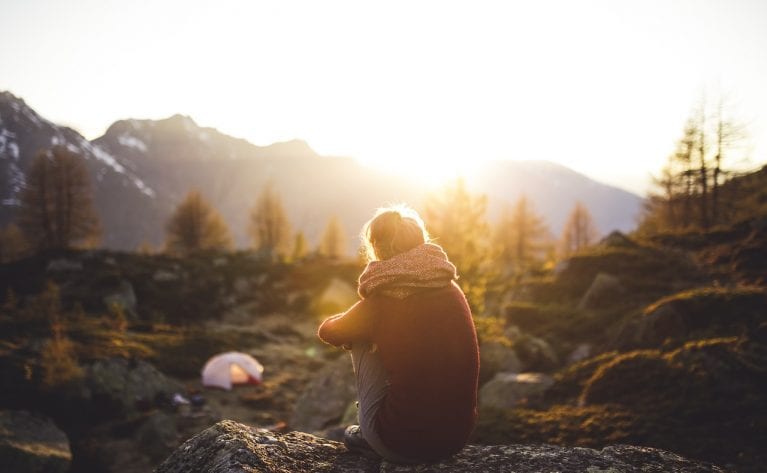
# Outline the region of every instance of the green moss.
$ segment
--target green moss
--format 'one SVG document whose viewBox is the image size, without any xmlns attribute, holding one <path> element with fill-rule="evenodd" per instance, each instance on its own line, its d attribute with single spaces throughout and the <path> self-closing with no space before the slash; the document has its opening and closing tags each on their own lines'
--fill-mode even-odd
<svg viewBox="0 0 767 473">
<path fill-rule="evenodd" d="M 546 401 L 550 404 L 576 404 L 586 384 L 591 378 L 596 370 L 621 354 L 615 351 L 603 353 L 588 359 L 579 362 L 566 367 L 554 374 L 555 384 L 546 392 L 545 397 Z"/>
</svg>

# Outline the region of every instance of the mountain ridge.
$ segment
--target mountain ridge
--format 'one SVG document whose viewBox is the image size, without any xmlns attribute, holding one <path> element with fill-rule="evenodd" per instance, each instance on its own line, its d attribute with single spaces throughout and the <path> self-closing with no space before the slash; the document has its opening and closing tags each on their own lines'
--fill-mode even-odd
<svg viewBox="0 0 767 473">
<path fill-rule="evenodd" d="M 1 92 L 0 101 L 0 226 L 12 220 L 27 167 L 39 149 L 59 144 L 83 155 L 93 178 L 95 202 L 104 229 L 103 244 L 107 248 L 131 250 L 146 242 L 158 248 L 163 243 L 165 223 L 175 207 L 190 189 L 197 188 L 222 214 L 229 225 L 238 246 L 248 245 L 247 222 L 249 210 L 263 186 L 270 182 L 281 195 L 289 217 L 296 229 L 302 230 L 310 241 L 316 242 L 331 215 L 337 214 L 345 228 L 350 252 L 355 250 L 357 230 L 376 208 L 389 202 L 407 202 L 418 208 L 431 191 L 415 180 L 381 173 L 352 158 L 320 155 L 304 140 L 296 139 L 260 146 L 210 127 L 201 127 L 189 116 L 178 114 L 159 120 L 127 118 L 115 121 L 102 136 L 89 141 L 75 130 L 47 121 L 22 100 L 9 92 Z M 605 234 L 613 229 L 630 230 L 641 205 L 642 198 L 627 191 L 600 183 L 558 163 L 529 161 L 495 161 L 477 164 L 476 179 L 466 179 L 470 189 L 487 194 L 491 218 L 523 193 L 528 196 L 554 233 L 558 233 L 575 201 L 580 200 L 590 209 L 600 230 Z"/>
</svg>

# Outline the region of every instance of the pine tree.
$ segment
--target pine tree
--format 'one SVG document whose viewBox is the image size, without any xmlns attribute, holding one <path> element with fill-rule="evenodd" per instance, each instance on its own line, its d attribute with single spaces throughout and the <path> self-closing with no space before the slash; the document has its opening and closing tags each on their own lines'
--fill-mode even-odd
<svg viewBox="0 0 767 473">
<path fill-rule="evenodd" d="M 250 223 L 249 232 L 255 248 L 262 251 L 268 251 L 284 257 L 289 253 L 291 245 L 291 227 L 280 198 L 271 184 L 268 184 L 259 196 L 250 214 Z"/>
<path fill-rule="evenodd" d="M 19 216 L 19 224 L 29 243 L 37 249 L 66 249 L 95 238 L 99 232 L 99 223 L 93 207 L 89 175 L 81 157 L 63 146 L 54 146 L 51 150 L 41 150 L 31 163 L 27 176 L 27 185 L 21 196 L 21 208 Z"/>
<path fill-rule="evenodd" d="M 598 232 L 592 218 L 590 213 L 582 203 L 578 202 L 572 210 L 563 230 L 561 244 L 563 257 L 568 257 L 595 242 L 598 237 Z"/>
<path fill-rule="evenodd" d="M 217 211 L 205 201 L 199 191 L 193 190 L 188 193 L 184 200 L 178 206 L 168 222 L 166 238 L 166 250 L 171 253 L 182 254 L 187 254 L 202 250 L 215 250 L 230 249 L 232 245 L 232 240 L 227 226 L 223 219 Z"/>
<path fill-rule="evenodd" d="M 334 259 L 338 259 L 342 257 L 346 254 L 345 246 L 346 244 L 344 232 L 343 228 L 337 216 L 333 215 L 330 219 L 321 237 L 319 248 L 319 254 Z"/>
</svg>

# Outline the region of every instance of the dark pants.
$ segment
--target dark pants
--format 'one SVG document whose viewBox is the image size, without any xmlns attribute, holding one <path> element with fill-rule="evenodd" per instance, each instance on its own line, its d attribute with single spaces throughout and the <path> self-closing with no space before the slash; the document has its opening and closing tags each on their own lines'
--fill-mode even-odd
<svg viewBox="0 0 767 473">
<path fill-rule="evenodd" d="M 375 422 L 376 414 L 383 401 L 388 389 L 388 383 L 386 373 L 377 351 L 368 344 L 356 344 L 352 347 L 351 354 L 354 371 L 356 376 L 359 405 L 359 425 L 363 436 L 373 450 L 384 458 L 397 463 L 415 463 L 391 451 L 383 443 L 375 429 Z"/>
</svg>

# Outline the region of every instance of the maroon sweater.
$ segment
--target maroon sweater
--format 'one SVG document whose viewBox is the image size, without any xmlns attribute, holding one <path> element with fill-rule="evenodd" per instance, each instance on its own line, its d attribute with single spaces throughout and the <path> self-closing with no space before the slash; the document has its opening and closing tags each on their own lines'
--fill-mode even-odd
<svg viewBox="0 0 767 473">
<path fill-rule="evenodd" d="M 477 393 L 479 366 L 479 354 L 475 329 L 469 307 L 460 288 L 454 283 L 444 288 L 430 290 L 401 299 L 375 294 L 357 303 L 346 312 L 329 318 L 321 324 L 318 334 L 323 341 L 338 346 L 361 342 L 372 342 L 376 344 L 390 384 L 387 394 L 377 413 L 376 424 L 378 434 L 387 447 L 399 454 L 416 460 L 433 461 L 452 455 L 464 446 L 475 424 L 477 416 Z"/>
</svg>

